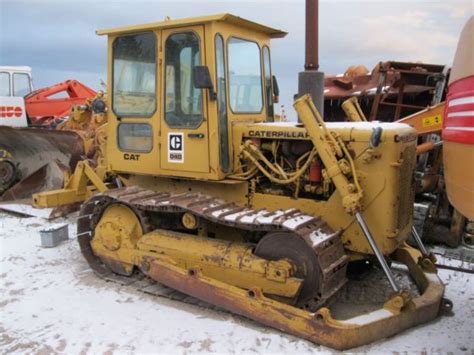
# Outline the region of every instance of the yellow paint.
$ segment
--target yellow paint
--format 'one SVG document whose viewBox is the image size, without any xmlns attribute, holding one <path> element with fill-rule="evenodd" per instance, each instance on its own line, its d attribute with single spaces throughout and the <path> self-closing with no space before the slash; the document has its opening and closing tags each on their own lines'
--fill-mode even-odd
<svg viewBox="0 0 474 355">
<path fill-rule="evenodd" d="M 344 320 L 337 319 L 331 313 L 330 309 L 322 307 L 315 313 L 309 312 L 267 297 L 257 287 L 250 290 L 245 290 L 206 276 L 198 270 L 193 270 L 191 275 L 189 270 L 158 259 L 149 264 L 149 274 L 154 275 L 157 280 L 171 287 L 185 286 L 184 292 L 212 303 L 218 300 L 233 311 L 264 324 L 289 333 L 309 340 L 315 343 L 341 350 L 345 350 L 359 346 L 394 335 L 401 331 L 436 318 L 439 311 L 439 304 L 444 292 L 444 286 L 435 274 L 424 272 L 417 264 L 420 254 L 411 248 L 404 246 L 393 256 L 394 260 L 407 266 L 418 287 L 421 291 L 419 296 L 409 299 L 405 293 L 394 295 L 385 303 L 383 307 L 363 316 Z"/>
<path fill-rule="evenodd" d="M 156 230 L 144 235 L 139 221 L 135 214 L 128 207 L 121 205 L 111 205 L 105 211 L 95 230 L 95 235 L 91 243 L 94 253 L 102 257 L 106 263 L 112 261 L 122 265 L 122 273 L 130 274 L 134 266 L 142 267 L 147 257 L 157 260 L 163 260 L 174 265 L 184 268 L 191 268 L 199 270 L 205 275 L 238 287 L 246 288 L 259 287 L 267 294 L 291 298 L 296 297 L 302 285 L 303 280 L 293 277 L 294 267 L 288 260 L 269 261 L 258 257 L 253 254 L 253 246 L 248 244 L 199 237 L 187 234 L 163 230 Z"/>
<path fill-rule="evenodd" d="M 63 189 L 32 194 L 33 204 L 35 208 L 50 208 L 84 201 L 92 196 L 95 192 L 103 192 L 109 189 L 107 187 L 104 183 L 105 173 L 102 166 L 98 166 L 95 171 L 90 165 L 89 162 L 87 160 L 78 162 L 74 173 L 65 184 Z"/>
<path fill-rule="evenodd" d="M 438 104 L 430 107 L 399 120 L 398 122 L 408 124 L 415 128 L 419 135 L 441 132 L 445 107 L 445 101 Z"/>
<path fill-rule="evenodd" d="M 206 16 L 164 21 L 140 25 L 101 30 L 95 31 L 99 35 L 108 35 L 128 33 L 158 29 L 181 28 L 188 26 L 212 23 L 226 23 L 231 24 L 241 29 L 245 29 L 254 32 L 262 33 L 272 38 L 281 38 L 287 36 L 286 32 L 256 23 L 227 13 L 221 14 Z"/>
<path fill-rule="evenodd" d="M 201 46 L 201 63 L 209 68 L 211 80 L 216 89 L 215 35 L 221 34 L 225 42 L 232 37 L 248 39 L 256 42 L 260 48 L 270 45 L 270 40 L 276 32 L 265 27 L 245 25 L 234 17 L 219 16 L 151 24 L 104 31 L 108 36 L 108 87 L 112 88 L 112 44 L 119 35 L 151 31 L 157 40 L 156 93 L 157 111 L 150 117 L 117 117 L 112 110 L 112 95 L 108 95 L 108 117 L 105 161 L 100 165 L 108 168 L 100 171 L 100 177 L 104 177 L 106 172 L 119 175 L 126 185 L 136 185 L 158 191 L 181 192 L 201 192 L 242 205 L 246 205 L 273 210 L 281 208 L 298 208 L 309 214 L 320 216 L 335 230 L 342 230 L 342 238 L 347 251 L 355 258 L 373 253 L 353 218 L 347 212 L 360 208 L 381 250 L 386 254 L 392 253 L 408 235 L 411 227 L 413 202 L 411 191 L 415 155 L 416 133 L 410 126 L 384 126 L 381 144 L 377 148 L 369 149 L 372 128 L 368 122 L 328 123 L 322 128 L 328 142 L 317 145 L 315 155 L 319 158 L 347 149 L 351 157 L 334 161 L 326 160 L 322 173 L 325 186 L 321 191 L 325 191 L 330 195 L 295 198 L 291 195 L 286 195 L 279 190 L 283 185 L 274 182 L 272 188 L 262 191 L 260 184 L 262 177 L 252 180 L 252 176 L 245 177 L 245 167 L 249 162 L 242 153 L 242 146 L 249 146 L 247 142 L 256 139 L 266 143 L 260 149 L 271 149 L 273 143 L 305 141 L 316 142 L 318 128 L 311 124 L 311 119 L 305 119 L 305 125 L 289 122 L 267 122 L 265 109 L 259 114 L 235 114 L 228 108 L 230 158 L 231 168 L 227 174 L 220 167 L 219 150 L 220 144 L 217 102 L 210 99 L 208 90 L 202 90 L 204 120 L 198 127 L 179 130 L 184 140 L 184 162 L 179 164 L 168 162 L 168 135 L 179 131 L 168 126 L 164 119 L 165 109 L 170 100 L 166 97 L 164 84 L 167 72 L 163 63 L 165 56 L 165 41 L 173 33 L 193 31 L 199 38 Z M 119 149 L 117 139 L 117 126 L 123 122 L 148 123 L 152 129 L 152 150 L 147 153 L 126 152 Z M 58 192 L 52 193 L 43 205 L 70 201 L 71 190 L 66 190 L 62 198 Z M 79 202 L 88 196 L 82 186 L 87 179 L 79 179 L 79 173 L 76 180 L 81 181 L 81 194 L 74 199 Z M 314 186 L 300 186 L 300 190 L 315 191 Z M 296 179 L 288 177 L 288 184 L 294 184 Z M 140 144 L 140 140 L 131 139 L 134 145 Z M 199 139 L 193 138 L 195 134 L 203 135 Z M 226 86 L 227 98 L 230 90 Z"/>
<path fill-rule="evenodd" d="M 232 37 L 255 41 L 261 49 L 265 46 L 270 46 L 270 39 L 284 36 L 283 32 L 249 22 L 231 15 L 226 14 L 206 17 L 164 22 L 103 31 L 99 34 L 108 34 L 108 87 L 112 87 L 112 49 L 113 41 L 120 35 L 150 31 L 155 35 L 157 46 L 157 110 L 150 118 L 136 117 L 122 117 L 118 119 L 112 109 L 112 95 L 108 95 L 108 117 L 109 123 L 107 129 L 108 142 L 107 147 L 108 168 L 116 172 L 127 172 L 132 171 L 137 174 L 143 174 L 212 180 L 223 180 L 226 175 L 221 168 L 219 162 L 218 113 L 217 101 L 210 100 L 208 90 L 202 90 L 204 120 L 200 126 L 195 129 L 187 128 L 176 129 L 168 126 L 164 119 L 165 109 L 169 100 L 164 93 L 165 83 L 167 72 L 164 63 L 164 43 L 171 34 L 192 31 L 199 37 L 201 48 L 201 64 L 209 67 L 212 82 L 216 88 L 215 37 L 219 33 L 226 42 Z M 152 127 L 152 151 L 139 153 L 138 160 L 126 160 L 123 155 L 127 153 L 118 149 L 117 134 L 118 123 L 149 123 Z M 168 134 L 174 133 L 182 134 L 184 141 L 184 156 L 183 163 L 169 163 L 168 158 Z M 228 113 L 229 123 L 229 136 L 234 122 L 262 122 L 266 120 L 266 112 L 264 108 L 260 114 L 235 114 L 229 109 Z M 193 138 L 188 135 L 202 134 L 204 138 L 200 139 Z"/>
<path fill-rule="evenodd" d="M 226 43 L 232 36 L 252 40 L 261 48 L 270 45 L 270 39 L 285 36 L 283 32 L 226 14 L 181 20 L 174 20 L 97 32 L 108 35 L 108 87 L 112 89 L 112 45 L 117 37 L 126 34 L 151 32 L 157 41 L 156 64 L 156 111 L 149 117 L 116 117 L 109 94 L 106 131 L 105 154 L 95 172 L 86 164 L 81 162 L 66 189 L 37 195 L 38 204 L 44 206 L 83 201 L 96 190 L 103 191 L 107 189 L 103 181 L 107 174 L 119 176 L 126 186 L 136 185 L 159 192 L 200 192 L 244 206 L 273 210 L 299 209 L 308 214 L 321 217 L 335 231 L 340 231 L 344 247 L 352 260 L 368 257 L 373 252 L 351 214 L 360 210 L 382 252 L 407 265 L 421 292 L 421 296 L 411 299 L 404 294 L 394 295 L 380 311 L 385 316 L 372 315 L 366 322 L 334 319 L 327 307 L 311 313 L 262 295 L 276 295 L 290 300 L 296 298 L 303 282 L 294 275 L 295 266 L 287 259 L 270 261 L 254 256 L 253 245 L 246 244 L 242 230 L 223 227 L 185 215 L 181 221 L 190 234 L 159 229 L 145 233 L 135 213 L 125 205 L 111 205 L 106 209 L 94 231 L 91 245 L 94 253 L 115 272 L 129 276 L 136 266 L 162 283 L 181 290 L 197 279 L 197 286 L 183 291 L 210 302 L 217 300 L 232 310 L 274 327 L 319 343 L 342 349 L 365 344 L 436 317 L 444 288 L 434 275 L 426 275 L 417 262 L 421 255 L 403 244 L 412 227 L 413 201 L 412 189 L 415 160 L 416 131 L 409 126 L 384 124 L 380 145 L 369 147 L 374 125 L 368 122 L 326 123 L 299 109 L 304 124 L 286 122 L 268 122 L 265 110 L 255 114 L 236 114 L 227 108 L 231 172 L 225 173 L 220 165 L 219 152 L 220 143 L 217 101 L 211 100 L 208 90 L 201 90 L 204 119 L 198 127 L 177 130 L 168 126 L 164 119 L 166 107 L 172 104 L 164 86 L 166 76 L 171 75 L 164 66 L 166 39 L 174 33 L 192 31 L 200 38 L 201 64 L 208 66 L 212 83 L 216 89 L 215 35 L 220 34 Z M 308 182 L 308 168 L 296 165 L 295 171 L 285 171 L 275 162 L 285 160 L 277 148 L 283 144 L 306 143 L 310 145 L 307 163 L 322 161 L 320 187 Z M 145 123 L 151 125 L 151 151 L 140 153 L 119 150 L 117 140 L 117 125 L 128 122 Z M 185 147 L 183 162 L 178 164 L 168 162 L 168 135 L 181 133 Z M 271 183 L 267 182 L 256 166 L 265 162 L 273 158 L 275 163 L 268 164 Z M 146 142 L 134 136 L 129 143 L 136 148 Z M 288 187 L 308 194 L 294 195 Z M 432 119 L 422 123 L 433 124 Z M 225 90 L 229 99 L 229 86 Z"/>
<path fill-rule="evenodd" d="M 436 116 L 432 116 L 423 118 L 422 123 L 423 127 L 442 126 L 443 121 L 443 117 L 440 115 L 434 115 Z"/>
</svg>

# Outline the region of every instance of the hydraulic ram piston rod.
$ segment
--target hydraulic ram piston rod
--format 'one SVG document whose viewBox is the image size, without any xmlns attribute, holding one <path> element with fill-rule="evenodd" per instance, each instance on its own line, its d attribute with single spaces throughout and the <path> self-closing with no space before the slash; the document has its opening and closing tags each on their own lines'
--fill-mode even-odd
<svg viewBox="0 0 474 355">
<path fill-rule="evenodd" d="M 370 245 L 378 260 L 381 265 L 384 272 L 392 288 L 396 293 L 400 293 L 400 289 L 396 282 L 392 273 L 382 253 L 378 247 L 367 226 L 361 214 L 357 211 L 355 214 L 357 220 L 362 230 Z"/>
<path fill-rule="evenodd" d="M 423 256 L 425 257 L 429 256 L 429 254 L 420 237 L 414 226 L 412 226 L 412 235 L 420 250 Z"/>
</svg>

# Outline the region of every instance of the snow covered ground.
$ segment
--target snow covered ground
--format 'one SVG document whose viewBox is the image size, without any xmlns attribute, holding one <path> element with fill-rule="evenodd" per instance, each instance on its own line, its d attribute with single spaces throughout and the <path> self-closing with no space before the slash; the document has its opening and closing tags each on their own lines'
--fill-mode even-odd
<svg viewBox="0 0 474 355">
<path fill-rule="evenodd" d="M 144 294 L 129 287 L 108 283 L 97 278 L 88 268 L 80 253 L 75 238 L 75 225 L 71 222 L 69 233 L 71 239 L 55 248 L 41 248 L 39 231 L 51 223 L 41 218 L 21 218 L 0 213 L 0 353 L 47 353 L 187 353 L 204 352 L 239 353 L 330 353 L 329 349 L 257 324 L 244 318 L 223 312 L 206 309 Z M 470 274 L 441 270 L 440 275 L 447 285 L 447 297 L 453 301 L 455 309 L 454 317 L 444 317 L 432 322 L 404 332 L 392 338 L 355 349 L 356 352 L 391 353 L 409 352 L 448 353 L 463 353 L 474 354 L 474 276 Z"/>
</svg>

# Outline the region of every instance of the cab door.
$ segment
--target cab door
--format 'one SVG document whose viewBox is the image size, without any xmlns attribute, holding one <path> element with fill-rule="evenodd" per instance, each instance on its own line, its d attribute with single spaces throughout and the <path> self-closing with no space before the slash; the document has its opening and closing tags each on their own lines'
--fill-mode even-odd
<svg viewBox="0 0 474 355">
<path fill-rule="evenodd" d="M 0 126 L 27 127 L 28 125 L 26 113 L 24 97 L 23 96 L 31 92 L 31 79 L 27 73 L 11 73 L 7 71 L 1 71 L 0 67 Z M 25 88 L 25 92 L 20 92 Z M 12 85 L 14 81 L 15 85 Z"/>
<path fill-rule="evenodd" d="M 194 173 L 209 173 L 209 148 L 207 110 L 204 90 L 195 88 L 193 81 L 193 67 L 200 65 L 205 65 L 204 48 L 204 31 L 203 26 L 190 26 L 190 27 L 171 30 L 163 30 L 162 35 L 163 50 L 162 83 L 164 98 L 160 140 L 161 146 L 161 152 L 160 167 L 171 175 L 173 171 L 180 172 L 176 175 L 183 176 L 185 172 Z"/>
</svg>

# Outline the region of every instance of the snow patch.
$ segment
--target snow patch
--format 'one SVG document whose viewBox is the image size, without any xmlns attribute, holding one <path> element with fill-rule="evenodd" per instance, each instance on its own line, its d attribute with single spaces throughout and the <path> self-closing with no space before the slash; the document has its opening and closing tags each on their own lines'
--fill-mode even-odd
<svg viewBox="0 0 474 355">
<path fill-rule="evenodd" d="M 385 309 L 380 309 L 375 311 L 343 321 L 339 321 L 346 324 L 363 325 L 370 323 L 393 316 L 393 314 L 389 311 Z"/>
<path fill-rule="evenodd" d="M 211 310 L 141 293 L 132 288 L 103 281 L 95 276 L 80 253 L 75 234 L 76 223 L 73 219 L 59 221 L 68 224 L 70 240 L 62 243 L 57 248 L 45 249 L 40 247 L 39 231 L 50 226 L 49 222 L 41 218 L 19 218 L 0 213 L 0 312 L 1 332 L 0 353 L 62 353 L 66 354 L 87 353 L 194 353 L 198 352 L 241 353 L 317 353 L 332 354 L 333 350 L 278 331 L 226 312 Z M 474 275 L 440 269 L 439 276 L 446 284 L 446 297 L 453 300 L 455 316 L 440 318 L 433 322 L 416 327 L 389 338 L 351 350 L 358 353 L 412 353 L 416 352 L 443 353 L 473 352 L 472 331 L 474 327 Z M 367 315 L 357 321 L 368 321 Z"/>
<path fill-rule="evenodd" d="M 332 236 L 331 234 L 328 234 L 324 232 L 320 229 L 314 231 L 309 234 L 309 237 L 313 245 L 317 245 L 323 242 Z"/>
</svg>

